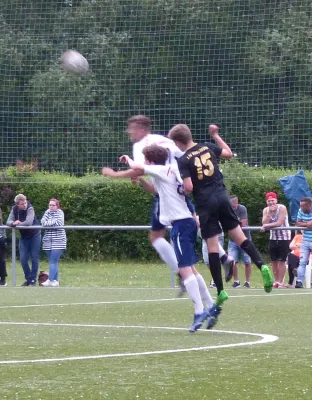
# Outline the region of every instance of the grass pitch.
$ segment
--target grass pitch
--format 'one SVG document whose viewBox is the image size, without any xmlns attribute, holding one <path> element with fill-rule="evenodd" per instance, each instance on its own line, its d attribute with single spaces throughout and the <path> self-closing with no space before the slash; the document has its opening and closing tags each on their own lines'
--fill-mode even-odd
<svg viewBox="0 0 312 400">
<path fill-rule="evenodd" d="M 311 290 L 278 289 L 267 295 L 260 287 L 261 283 L 260 274 L 254 268 L 252 285 L 257 289 L 229 289 L 230 299 L 225 305 L 223 312 L 215 329 L 211 331 L 202 330 L 192 335 L 187 330 L 191 322 L 193 310 L 191 302 L 186 298 L 180 299 L 176 297 L 176 289 L 169 287 L 168 269 L 156 264 L 62 264 L 61 269 L 61 288 L 14 288 L 10 287 L 2 288 L 0 328 L 1 341 L 0 354 L 1 398 L 6 399 L 145 399 L 204 399 L 217 400 L 312 399 L 311 377 L 312 372 Z M 278 340 L 266 343 L 262 335 L 277 335 Z M 208 279 L 208 274 L 204 267 L 200 267 L 204 276 Z M 23 280 L 19 270 L 18 282 Z"/>
</svg>

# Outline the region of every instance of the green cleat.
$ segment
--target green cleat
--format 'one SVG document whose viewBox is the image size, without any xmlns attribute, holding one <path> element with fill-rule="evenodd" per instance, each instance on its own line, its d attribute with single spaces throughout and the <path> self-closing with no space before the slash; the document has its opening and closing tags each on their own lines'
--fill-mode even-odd
<svg viewBox="0 0 312 400">
<path fill-rule="evenodd" d="M 271 272 L 268 266 L 264 265 L 262 265 L 261 269 L 261 273 L 263 278 L 264 286 L 264 291 L 268 293 L 272 291 L 273 283 L 273 277 Z"/>
<path fill-rule="evenodd" d="M 218 296 L 217 295 L 216 303 L 215 303 L 217 307 L 222 305 L 226 300 L 228 300 L 229 297 L 225 290 L 222 290 Z"/>
</svg>

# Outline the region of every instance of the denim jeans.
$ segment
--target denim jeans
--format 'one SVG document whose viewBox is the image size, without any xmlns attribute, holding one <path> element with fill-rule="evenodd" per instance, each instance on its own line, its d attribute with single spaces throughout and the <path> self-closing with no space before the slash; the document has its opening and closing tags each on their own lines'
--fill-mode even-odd
<svg viewBox="0 0 312 400">
<path fill-rule="evenodd" d="M 308 264 L 310 252 L 312 252 L 312 241 L 303 239 L 302 243 L 300 247 L 300 259 L 298 271 L 298 275 L 297 280 L 303 282 L 305 277 L 306 269 L 306 265 Z"/>
<path fill-rule="evenodd" d="M 62 254 L 63 254 L 64 250 L 65 249 L 55 249 L 53 250 L 47 250 L 46 252 L 48 257 L 49 263 L 49 281 L 56 280 L 58 281 L 58 263 Z"/>
<path fill-rule="evenodd" d="M 41 240 L 41 234 L 39 233 L 32 237 L 19 238 L 19 247 L 20 261 L 24 272 L 25 278 L 27 282 L 35 281 L 36 283 L 38 273 L 39 265 L 39 259 Z M 30 257 L 31 259 L 32 268 L 30 269 L 28 262 Z"/>
<path fill-rule="evenodd" d="M 251 264 L 251 259 L 248 254 L 243 251 L 239 245 L 238 245 L 234 242 L 230 240 L 229 239 L 228 246 L 228 255 L 232 257 L 233 258 L 235 262 L 239 262 L 241 260 L 245 265 L 247 264 Z"/>
<path fill-rule="evenodd" d="M 207 265 L 209 265 L 209 261 L 208 250 L 206 242 L 203 238 L 202 241 L 202 254 L 204 262 Z M 219 244 L 222 246 L 220 247 L 224 247 L 224 235 L 219 235 L 218 238 Z"/>
</svg>

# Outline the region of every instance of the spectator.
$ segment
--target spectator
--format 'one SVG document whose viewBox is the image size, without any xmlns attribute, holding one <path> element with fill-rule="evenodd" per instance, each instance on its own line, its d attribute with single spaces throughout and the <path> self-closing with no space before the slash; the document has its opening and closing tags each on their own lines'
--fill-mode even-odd
<svg viewBox="0 0 312 400">
<path fill-rule="evenodd" d="M 7 274 L 5 257 L 6 241 L 6 231 L 4 228 L 0 228 L 0 286 L 7 286 L 6 280 Z M 0 226 L 4 225 L 3 224 L 2 217 L 2 211 L 0 207 Z"/>
<path fill-rule="evenodd" d="M 303 236 L 301 230 L 297 235 L 295 235 L 289 246 L 289 247 L 292 251 L 288 254 L 287 262 L 288 266 L 288 274 L 289 276 L 288 283 L 286 286 L 290 288 L 293 287 L 294 279 L 295 276 L 297 276 L 297 270 L 299 266 L 300 256 L 300 249 L 302 242 Z"/>
<path fill-rule="evenodd" d="M 41 238 L 40 229 L 26 229 L 24 230 L 20 230 L 19 251 L 21 264 L 25 275 L 25 282 L 20 286 L 36 286 L 36 283 L 39 266 L 39 259 Z M 13 227 L 39 225 L 33 206 L 31 204 L 23 194 L 19 194 L 14 198 L 15 204 L 12 208 L 7 221 L 7 225 Z M 32 268 L 30 269 L 28 262 L 29 258 L 31 258 Z"/>
<path fill-rule="evenodd" d="M 283 283 L 286 270 L 286 261 L 289 250 L 289 245 L 291 237 L 290 230 L 284 229 L 289 227 L 288 216 L 287 210 L 285 206 L 277 203 L 277 196 L 275 192 L 270 192 L 266 194 L 267 207 L 263 211 L 262 225 L 261 231 L 270 231 L 269 250 L 272 263 L 272 267 L 275 281 L 273 285 L 274 288 L 285 287 Z M 285 228 L 280 230 L 270 230 L 272 228 L 276 228 L 277 227 Z"/>
<path fill-rule="evenodd" d="M 245 288 L 250 288 L 251 270 L 251 259 L 236 243 L 229 239 L 228 246 L 228 253 L 235 261 L 233 273 L 234 281 L 232 288 L 238 288 L 241 286 L 238 274 L 238 263 L 240 259 L 245 265 L 245 282 L 243 286 Z M 230 199 L 232 207 L 238 218 L 242 227 L 248 226 L 248 216 L 246 207 L 238 202 L 238 199 L 236 195 L 231 195 Z M 247 239 L 251 241 L 251 234 L 249 230 L 247 231 L 245 230 L 244 232 Z"/>
<path fill-rule="evenodd" d="M 296 283 L 296 288 L 303 288 L 303 281 L 305 276 L 306 266 L 308 264 L 310 252 L 312 251 L 312 230 L 304 230 L 303 234 L 303 238 L 302 243 L 300 249 L 300 259 L 298 271 L 298 277 Z M 296 225 L 301 227 L 305 227 L 309 229 L 312 229 L 312 198 L 306 197 L 301 199 L 300 203 L 300 207 L 298 213 Z"/>
<path fill-rule="evenodd" d="M 57 287 L 59 286 L 58 271 L 58 264 L 61 256 L 66 248 L 67 241 L 65 229 L 46 229 L 43 238 L 43 249 L 47 252 L 49 263 L 49 275 L 48 280 L 42 283 L 42 286 L 48 286 Z M 64 214 L 60 207 L 60 203 L 57 199 L 53 198 L 49 202 L 49 208 L 45 212 L 43 217 L 41 221 L 42 226 L 64 226 Z"/>
</svg>

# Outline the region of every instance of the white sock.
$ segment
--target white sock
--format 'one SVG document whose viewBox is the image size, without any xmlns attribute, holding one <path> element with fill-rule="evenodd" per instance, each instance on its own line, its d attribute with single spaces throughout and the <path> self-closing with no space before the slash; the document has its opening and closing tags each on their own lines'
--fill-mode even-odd
<svg viewBox="0 0 312 400">
<path fill-rule="evenodd" d="M 163 238 L 157 238 L 152 244 L 152 245 L 159 255 L 162 260 L 168 265 L 173 272 L 178 273 L 178 265 L 177 260 L 174 249 L 173 248 L 168 241 Z"/>
<path fill-rule="evenodd" d="M 206 305 L 209 309 L 214 305 L 213 300 L 211 296 L 207 287 L 206 283 L 201 274 L 195 274 L 198 284 L 200 293 L 202 300 Z"/>
<path fill-rule="evenodd" d="M 196 314 L 202 314 L 204 309 L 200 294 L 198 282 L 194 274 L 190 276 L 184 282 L 185 287 L 190 298 L 193 302 L 194 304 L 194 313 Z"/>
<path fill-rule="evenodd" d="M 221 243 L 218 244 L 219 248 L 219 258 L 220 258 L 225 254 L 225 250 L 224 249 L 220 244 Z"/>
</svg>

